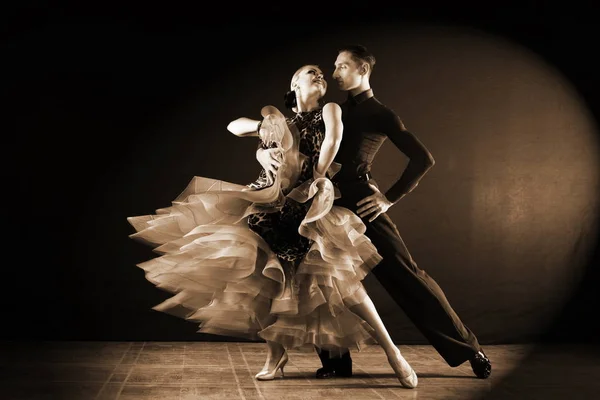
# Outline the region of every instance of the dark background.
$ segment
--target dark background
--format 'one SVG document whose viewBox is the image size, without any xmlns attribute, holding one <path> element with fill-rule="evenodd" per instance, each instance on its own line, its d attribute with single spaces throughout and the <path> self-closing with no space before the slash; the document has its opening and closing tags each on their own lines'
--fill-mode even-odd
<svg viewBox="0 0 600 400">
<path fill-rule="evenodd" d="M 236 138 L 224 129 L 229 121 L 240 116 L 257 117 L 263 104 L 281 106 L 292 72 L 305 63 L 321 64 L 330 83 L 327 99 L 344 101 L 330 78 L 338 46 L 355 41 L 367 45 L 379 59 L 372 80 L 376 96 L 400 115 L 406 124 L 429 148 L 438 162 L 416 190 L 390 211 L 418 264 L 440 283 L 458 313 L 484 344 L 527 342 L 597 342 L 598 278 L 597 224 L 598 198 L 598 64 L 594 53 L 596 30 L 593 9 L 583 4 L 551 8 L 520 2 L 479 8 L 457 3 L 432 9 L 385 8 L 377 3 L 338 3 L 336 7 L 303 2 L 284 12 L 263 5 L 216 7 L 211 11 L 200 7 L 150 6 L 86 9 L 51 7 L 39 2 L 8 11 L 3 44 L 5 122 L 2 164 L 4 233 L 3 290 L 4 326 L 0 336 L 9 339 L 107 340 L 221 340 L 225 338 L 196 334 L 197 325 L 150 310 L 167 296 L 147 281 L 136 264 L 155 256 L 151 249 L 131 240 L 127 216 L 147 214 L 170 204 L 195 174 L 246 184 L 254 179 L 260 169 L 253 156 L 254 140 Z M 420 335 L 371 276 L 365 281 L 396 343 L 425 343 Z M 384 189 L 399 176 L 406 160 L 388 142 L 373 172 Z"/>
</svg>

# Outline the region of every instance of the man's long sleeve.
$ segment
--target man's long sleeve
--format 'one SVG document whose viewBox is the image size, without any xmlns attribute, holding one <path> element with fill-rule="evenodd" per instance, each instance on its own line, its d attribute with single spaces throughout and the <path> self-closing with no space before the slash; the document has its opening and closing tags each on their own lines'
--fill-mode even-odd
<svg viewBox="0 0 600 400">
<path fill-rule="evenodd" d="M 400 177 L 386 193 L 386 197 L 393 203 L 397 202 L 416 187 L 421 179 L 434 164 L 434 160 L 430 152 L 416 136 L 407 130 L 399 117 L 394 115 L 383 122 L 381 129 L 401 152 L 407 156 L 409 160 L 408 164 Z"/>
</svg>

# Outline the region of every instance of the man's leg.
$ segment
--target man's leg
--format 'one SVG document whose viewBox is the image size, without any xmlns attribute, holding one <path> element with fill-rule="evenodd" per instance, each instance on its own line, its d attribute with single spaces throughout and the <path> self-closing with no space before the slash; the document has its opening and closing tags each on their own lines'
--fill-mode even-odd
<svg viewBox="0 0 600 400">
<path fill-rule="evenodd" d="M 367 229 L 366 233 L 383 257 L 383 261 L 373 269 L 373 273 L 394 300 L 450 366 L 458 366 L 469 359 L 477 376 L 484 378 L 488 376 L 491 371 L 491 365 L 483 353 L 477 339 L 468 327 L 464 325 L 449 303 L 444 293 L 437 283 L 424 271 L 420 269 L 412 259 L 395 225 L 386 214 L 381 214 L 377 219 L 370 223 L 366 220 Z"/>
</svg>

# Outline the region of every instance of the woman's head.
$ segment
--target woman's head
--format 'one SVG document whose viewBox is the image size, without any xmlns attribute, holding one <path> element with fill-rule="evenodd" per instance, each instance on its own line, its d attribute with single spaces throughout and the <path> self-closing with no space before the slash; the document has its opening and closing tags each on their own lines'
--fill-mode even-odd
<svg viewBox="0 0 600 400">
<path fill-rule="evenodd" d="M 304 98 L 309 98 L 313 97 L 318 100 L 325 96 L 327 88 L 327 82 L 325 81 L 323 73 L 319 67 L 315 65 L 305 65 L 297 70 L 292 77 L 290 85 L 290 91 L 287 92 L 285 98 L 286 107 L 293 108 L 297 105 L 297 98 L 301 96 Z"/>
</svg>

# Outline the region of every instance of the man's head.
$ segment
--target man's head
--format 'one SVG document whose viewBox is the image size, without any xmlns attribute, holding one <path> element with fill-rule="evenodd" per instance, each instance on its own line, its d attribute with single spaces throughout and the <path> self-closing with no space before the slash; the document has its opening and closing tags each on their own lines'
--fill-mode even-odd
<svg viewBox="0 0 600 400">
<path fill-rule="evenodd" d="M 340 90 L 349 91 L 353 94 L 357 94 L 370 88 L 369 78 L 376 62 L 374 55 L 367 50 L 363 45 L 351 45 L 343 47 L 338 50 L 338 56 L 335 62 L 335 69 L 332 76 L 336 81 Z"/>
</svg>

